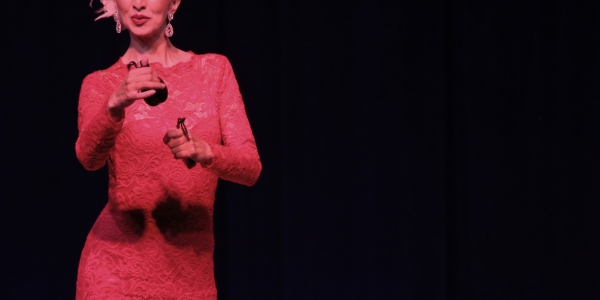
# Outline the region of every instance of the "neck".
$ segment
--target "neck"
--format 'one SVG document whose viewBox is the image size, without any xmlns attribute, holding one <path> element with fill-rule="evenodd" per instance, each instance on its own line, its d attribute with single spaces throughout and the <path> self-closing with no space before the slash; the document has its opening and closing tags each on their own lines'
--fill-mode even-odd
<svg viewBox="0 0 600 300">
<path fill-rule="evenodd" d="M 139 62 L 143 57 L 147 57 L 150 63 L 158 62 L 165 66 L 169 66 L 177 62 L 176 56 L 180 50 L 173 46 L 168 38 L 161 34 L 159 34 L 150 39 L 141 39 L 138 37 L 131 36 L 131 40 L 129 48 L 123 56 L 122 60 L 125 62 L 134 61 Z"/>
</svg>

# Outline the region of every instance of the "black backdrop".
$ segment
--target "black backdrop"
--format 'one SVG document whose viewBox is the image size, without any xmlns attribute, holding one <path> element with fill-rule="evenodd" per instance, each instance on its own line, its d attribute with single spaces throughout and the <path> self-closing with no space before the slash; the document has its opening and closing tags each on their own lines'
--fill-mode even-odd
<svg viewBox="0 0 600 300">
<path fill-rule="evenodd" d="M 236 73 L 263 162 L 262 177 L 252 189 L 221 181 L 216 206 L 216 273 L 220 299 L 597 299 L 600 294 L 600 244 L 599 195 L 600 163 L 598 83 L 600 60 L 599 1 L 286 1 L 183 1 L 174 23 L 174 45 L 197 53 L 214 52 L 228 55 Z M 116 35 L 113 20 L 92 21 L 94 14 L 87 1 L 40 1 L 3 1 L 2 34 L 0 45 L 0 133 L 1 299 L 73 299 L 78 260 L 86 235 L 106 200 L 106 171 L 85 172 L 74 155 L 79 84 L 87 73 L 110 66 L 127 48 L 128 34 Z"/>
</svg>

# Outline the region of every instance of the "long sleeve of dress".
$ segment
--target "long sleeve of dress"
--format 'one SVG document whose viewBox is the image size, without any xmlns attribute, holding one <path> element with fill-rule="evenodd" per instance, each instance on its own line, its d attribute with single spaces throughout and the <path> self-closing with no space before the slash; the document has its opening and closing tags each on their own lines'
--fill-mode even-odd
<svg viewBox="0 0 600 300">
<path fill-rule="evenodd" d="M 245 110 L 244 104 L 239 89 L 236 79 L 229 61 L 224 57 L 222 58 L 225 60 L 221 84 L 218 94 L 220 95 L 219 110 L 219 116 L 222 135 L 222 145 L 209 143 L 214 156 L 211 164 L 203 167 L 223 179 L 244 185 L 251 186 L 258 180 L 262 167 L 255 142 Z"/>
<path fill-rule="evenodd" d="M 103 79 L 100 73 L 92 73 L 85 78 L 82 85 L 79 98 L 78 121 L 79 136 L 76 142 L 76 155 L 79 160 L 86 170 L 96 170 L 102 167 L 106 161 L 110 151 L 115 143 L 115 139 L 122 127 L 124 121 L 114 122 L 111 118 L 107 109 L 107 103 L 110 93 L 106 91 L 107 83 Z"/>
</svg>

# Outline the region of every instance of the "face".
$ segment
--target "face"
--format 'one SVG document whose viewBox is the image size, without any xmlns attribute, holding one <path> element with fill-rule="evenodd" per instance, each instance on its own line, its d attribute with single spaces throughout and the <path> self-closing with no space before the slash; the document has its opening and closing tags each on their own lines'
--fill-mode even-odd
<svg viewBox="0 0 600 300">
<path fill-rule="evenodd" d="M 117 10 L 118 11 L 122 26 L 130 31 L 131 35 L 141 39 L 152 39 L 164 33 L 164 29 L 167 23 L 166 22 L 168 14 L 174 14 L 179 5 L 180 0 L 116 0 Z"/>
</svg>

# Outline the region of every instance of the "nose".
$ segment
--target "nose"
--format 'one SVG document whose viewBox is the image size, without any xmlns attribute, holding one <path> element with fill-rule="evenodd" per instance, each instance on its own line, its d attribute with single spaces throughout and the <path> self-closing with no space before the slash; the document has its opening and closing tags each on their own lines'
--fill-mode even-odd
<svg viewBox="0 0 600 300">
<path fill-rule="evenodd" d="M 132 3 L 133 9 L 134 9 L 139 12 L 140 11 L 146 8 L 146 1 L 144 0 L 133 0 Z"/>
</svg>

